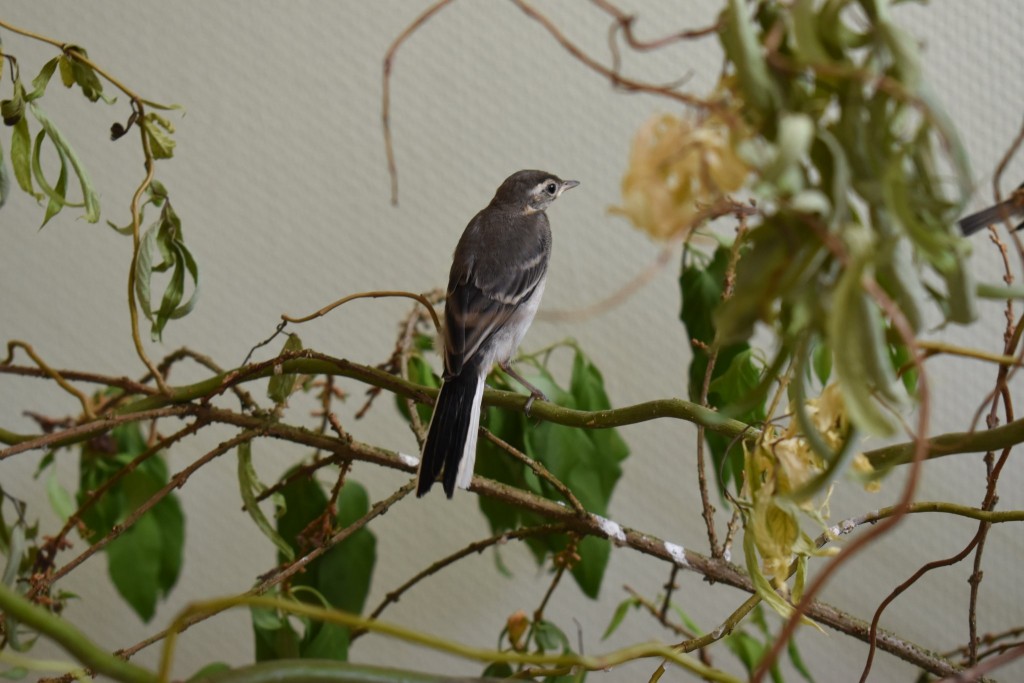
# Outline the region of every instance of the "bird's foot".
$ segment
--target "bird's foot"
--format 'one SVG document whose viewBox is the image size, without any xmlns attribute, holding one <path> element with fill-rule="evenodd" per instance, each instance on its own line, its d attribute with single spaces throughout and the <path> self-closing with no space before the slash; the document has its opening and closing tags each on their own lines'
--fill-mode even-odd
<svg viewBox="0 0 1024 683">
<path fill-rule="evenodd" d="M 521 384 L 522 386 L 530 391 L 530 395 L 524 406 L 524 412 L 528 418 L 532 407 L 535 400 L 539 399 L 544 401 L 548 401 L 546 395 L 539 389 L 531 383 L 526 380 L 513 369 L 510 362 L 499 363 L 499 367 L 507 374 Z"/>
</svg>

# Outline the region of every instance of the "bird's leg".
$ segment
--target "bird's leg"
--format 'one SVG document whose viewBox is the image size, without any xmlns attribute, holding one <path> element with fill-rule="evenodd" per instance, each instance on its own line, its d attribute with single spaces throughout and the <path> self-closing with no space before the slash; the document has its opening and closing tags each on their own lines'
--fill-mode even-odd
<svg viewBox="0 0 1024 683">
<path fill-rule="evenodd" d="M 525 414 L 529 416 L 533 402 L 538 398 L 545 401 L 548 400 L 542 391 L 526 380 L 513 369 L 510 360 L 505 362 L 499 362 L 499 367 L 507 374 L 516 380 L 525 388 L 529 390 L 531 394 L 524 407 Z"/>
</svg>

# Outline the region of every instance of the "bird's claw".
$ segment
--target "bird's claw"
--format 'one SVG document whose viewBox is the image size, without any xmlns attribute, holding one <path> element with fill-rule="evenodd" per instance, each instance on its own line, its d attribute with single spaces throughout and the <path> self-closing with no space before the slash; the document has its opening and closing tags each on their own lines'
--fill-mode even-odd
<svg viewBox="0 0 1024 683">
<path fill-rule="evenodd" d="M 547 397 L 540 391 L 533 391 L 528 398 L 524 406 L 524 412 L 527 417 L 530 417 L 530 412 L 533 404 L 536 399 L 539 399 L 543 401 L 548 401 Z"/>
</svg>

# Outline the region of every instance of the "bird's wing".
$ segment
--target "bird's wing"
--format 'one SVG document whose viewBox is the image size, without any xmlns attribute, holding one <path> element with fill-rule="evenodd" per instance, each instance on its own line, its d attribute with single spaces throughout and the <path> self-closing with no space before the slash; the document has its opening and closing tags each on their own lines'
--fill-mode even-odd
<svg viewBox="0 0 1024 683">
<path fill-rule="evenodd" d="M 445 314 L 446 330 L 445 364 L 447 373 L 456 374 L 476 356 L 482 345 L 507 323 L 519 307 L 533 295 L 546 273 L 550 248 L 550 236 L 545 215 L 537 214 L 537 223 L 527 227 L 517 226 L 518 234 L 510 230 L 487 230 L 485 226 L 471 224 L 457 249 L 449 283 Z"/>
</svg>

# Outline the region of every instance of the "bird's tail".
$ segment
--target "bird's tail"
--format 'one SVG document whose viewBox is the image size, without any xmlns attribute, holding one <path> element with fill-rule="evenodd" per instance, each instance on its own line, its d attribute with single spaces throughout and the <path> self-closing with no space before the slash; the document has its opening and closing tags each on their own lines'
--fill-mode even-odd
<svg viewBox="0 0 1024 683">
<path fill-rule="evenodd" d="M 422 451 L 418 476 L 417 497 L 424 496 L 443 470 L 443 487 L 447 497 L 452 498 L 456 484 L 461 488 L 468 488 L 473 474 L 480 415 L 480 407 L 485 378 L 470 368 L 463 368 L 463 372 L 444 381 L 438 395 Z"/>
<path fill-rule="evenodd" d="M 963 234 L 968 236 L 990 225 L 1002 223 L 1008 215 L 1011 220 L 1015 220 L 1024 216 L 1024 183 L 1008 198 L 1000 203 L 960 219 L 958 222 Z M 1024 222 L 1014 228 L 1020 231 L 1024 226 Z"/>
</svg>

